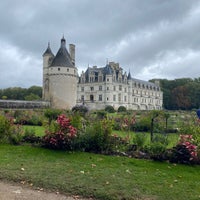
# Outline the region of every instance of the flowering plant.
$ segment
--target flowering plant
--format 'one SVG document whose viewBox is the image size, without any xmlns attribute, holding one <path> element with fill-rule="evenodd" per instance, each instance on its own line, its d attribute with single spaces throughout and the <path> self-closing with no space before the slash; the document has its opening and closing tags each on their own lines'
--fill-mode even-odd
<svg viewBox="0 0 200 200">
<path fill-rule="evenodd" d="M 197 146 L 192 142 L 194 142 L 193 137 L 192 135 L 180 135 L 178 144 L 173 148 L 172 153 L 170 160 L 172 162 L 188 164 L 191 164 L 198 163 L 198 154 L 197 150 L 198 150 Z"/>
<path fill-rule="evenodd" d="M 52 149 L 71 150 L 73 149 L 73 142 L 77 135 L 77 129 L 72 126 L 69 118 L 67 118 L 64 114 L 60 114 L 62 115 L 59 115 L 56 121 L 57 129 L 56 127 L 55 131 L 51 131 L 47 130 L 46 133 L 46 134 L 43 138 L 43 146 Z"/>
<path fill-rule="evenodd" d="M 194 140 L 193 141 L 193 136 L 191 135 L 180 135 L 179 140 L 179 145 L 184 145 L 189 152 L 191 156 L 190 160 L 196 159 L 197 157 L 197 146 L 192 143 Z"/>
</svg>

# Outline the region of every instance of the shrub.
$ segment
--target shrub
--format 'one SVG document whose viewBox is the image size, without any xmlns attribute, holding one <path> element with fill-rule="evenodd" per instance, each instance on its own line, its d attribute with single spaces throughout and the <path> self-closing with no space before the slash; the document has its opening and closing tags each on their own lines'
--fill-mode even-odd
<svg viewBox="0 0 200 200">
<path fill-rule="evenodd" d="M 22 142 L 23 134 L 23 127 L 20 125 L 15 125 L 12 123 L 11 122 L 11 126 L 10 133 L 8 139 L 9 143 L 16 145 L 18 145 Z"/>
<path fill-rule="evenodd" d="M 103 153 L 107 153 L 110 151 L 111 151 L 112 146 L 111 142 L 112 124 L 112 120 L 108 119 L 104 119 L 99 122 L 97 122 L 97 121 L 92 124 L 86 128 L 86 132 L 80 135 L 79 140 L 79 145 L 81 149 L 88 152 Z"/>
<path fill-rule="evenodd" d="M 77 136 L 77 129 L 72 126 L 69 118 L 68 118 L 63 114 L 61 115 L 59 115 L 56 122 L 57 126 L 56 126 L 52 128 L 51 126 L 49 131 L 46 131 L 46 135 L 43 137 L 42 142 L 42 146 L 46 147 L 47 148 L 59 150 L 73 150 L 74 146 L 73 145 L 74 140 Z"/>
<path fill-rule="evenodd" d="M 132 126 L 132 129 L 135 129 L 135 131 L 139 131 L 144 132 L 150 131 L 151 125 L 151 121 L 149 117 L 145 116 L 146 117 L 140 117 L 140 120 L 136 120 L 138 121 L 133 125 L 135 126 Z"/>
<path fill-rule="evenodd" d="M 105 108 L 105 111 L 109 113 L 115 113 L 115 110 L 113 106 L 109 105 L 108 104 Z"/>
<path fill-rule="evenodd" d="M 152 142 L 148 145 L 145 147 L 144 147 L 147 153 L 148 153 L 150 158 L 154 160 L 163 161 L 161 160 L 166 160 L 168 159 L 167 150 L 168 140 L 167 136 L 166 136 L 159 134 L 155 134 L 152 139 Z"/>
<path fill-rule="evenodd" d="M 8 118 L 4 116 L 0 116 L 0 142 L 3 143 L 20 144 L 21 140 L 22 140 L 22 136 L 23 132 L 22 126 L 18 125 L 15 125 L 14 122 L 13 118 Z"/>
<path fill-rule="evenodd" d="M 151 159 L 160 161 L 165 160 L 167 159 L 166 154 L 166 145 L 159 142 L 152 142 L 154 143 L 150 143 L 148 147 L 147 145 L 147 151 Z"/>
<path fill-rule="evenodd" d="M 133 144 L 136 145 L 137 149 L 140 150 L 143 148 L 146 142 L 146 135 L 143 133 L 137 133 L 139 134 L 135 134 L 133 140 Z"/>
<path fill-rule="evenodd" d="M 47 119 L 48 117 L 49 123 L 50 125 L 51 123 L 51 121 L 56 120 L 59 115 L 61 114 L 61 110 L 55 109 L 46 109 L 44 113 L 44 115 Z"/>
<path fill-rule="evenodd" d="M 126 112 L 127 110 L 125 106 L 119 106 L 118 111 L 119 112 Z"/>
<path fill-rule="evenodd" d="M 193 140 L 192 135 L 180 135 L 179 141 L 177 145 L 173 148 L 171 152 L 170 159 L 171 162 L 187 164 L 191 164 L 197 162 L 198 162 L 197 146 L 193 144 Z"/>
<path fill-rule="evenodd" d="M 35 144 L 40 144 L 41 142 L 41 138 L 40 137 L 35 135 L 35 129 L 25 129 L 24 134 L 22 141 L 25 142 Z"/>
<path fill-rule="evenodd" d="M 89 111 L 88 107 L 87 107 L 84 105 L 77 105 L 73 107 L 72 110 L 73 112 L 77 113 L 77 111 L 80 115 L 85 116 L 85 114 Z"/>
<path fill-rule="evenodd" d="M 102 119 L 106 117 L 107 116 L 107 112 L 103 110 L 99 110 L 95 112 L 97 113 L 96 114 L 98 119 Z"/>
<path fill-rule="evenodd" d="M 11 120 L 8 119 L 4 116 L 0 116 L 0 142 L 4 142 L 7 141 L 10 133 L 11 127 Z"/>
</svg>

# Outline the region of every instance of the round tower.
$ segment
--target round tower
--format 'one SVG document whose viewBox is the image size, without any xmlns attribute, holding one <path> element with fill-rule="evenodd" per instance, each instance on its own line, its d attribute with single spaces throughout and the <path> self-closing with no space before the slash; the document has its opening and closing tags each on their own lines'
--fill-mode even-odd
<svg viewBox="0 0 200 200">
<path fill-rule="evenodd" d="M 43 55 L 43 92 L 42 96 L 43 100 L 48 101 L 50 100 L 49 95 L 49 77 L 48 72 L 49 74 L 49 68 L 54 57 L 53 53 L 52 52 L 50 47 L 50 43 L 48 43 L 48 46 L 46 50 Z"/>
<path fill-rule="evenodd" d="M 52 108 L 63 109 L 70 109 L 74 106 L 76 105 L 77 95 L 77 90 L 78 74 L 77 69 L 74 64 L 76 59 L 71 57 L 71 56 L 66 48 L 66 41 L 63 36 L 61 40 L 61 45 L 49 68 L 48 72 L 49 82 L 49 96 Z M 72 47 L 74 47 L 73 56 L 75 55 L 75 46 Z"/>
</svg>

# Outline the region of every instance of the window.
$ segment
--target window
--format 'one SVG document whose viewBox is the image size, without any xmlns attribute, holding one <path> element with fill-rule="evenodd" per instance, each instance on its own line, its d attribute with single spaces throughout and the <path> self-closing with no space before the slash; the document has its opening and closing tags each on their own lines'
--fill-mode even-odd
<svg viewBox="0 0 200 200">
<path fill-rule="evenodd" d="M 107 87 L 107 90 L 109 90 L 109 87 Z"/>
<path fill-rule="evenodd" d="M 124 92 L 127 92 L 127 90 L 128 89 L 124 88 Z"/>
<path fill-rule="evenodd" d="M 109 78 L 107 78 L 107 82 L 109 82 Z"/>
<path fill-rule="evenodd" d="M 58 71 L 60 71 L 60 68 L 58 68 Z"/>
<path fill-rule="evenodd" d="M 99 101 L 102 101 L 102 95 L 99 95 Z"/>
<path fill-rule="evenodd" d="M 116 90 L 116 86 L 113 86 L 113 90 L 115 91 Z"/>
<path fill-rule="evenodd" d="M 81 96 L 81 100 L 83 103 L 84 99 L 84 95 Z"/>
<path fill-rule="evenodd" d="M 69 68 L 67 68 L 67 72 L 69 72 Z"/>
<path fill-rule="evenodd" d="M 124 96 L 124 100 L 126 103 L 127 99 L 127 98 L 128 97 Z"/>
<path fill-rule="evenodd" d="M 122 85 L 119 85 L 119 91 L 123 90 L 122 89 Z"/>
<path fill-rule="evenodd" d="M 102 91 L 102 86 L 99 86 L 99 91 Z"/>
<path fill-rule="evenodd" d="M 81 91 L 84 92 L 84 87 L 81 87 Z"/>
<path fill-rule="evenodd" d="M 90 95 L 90 101 L 93 102 L 94 100 L 94 96 L 92 95 Z"/>
<path fill-rule="evenodd" d="M 109 100 L 108 96 L 107 98 L 107 102 Z"/>
<path fill-rule="evenodd" d="M 121 99 L 121 94 L 118 94 L 118 100 L 120 103 Z"/>
<path fill-rule="evenodd" d="M 94 91 L 94 87 L 90 87 L 91 91 Z"/>
<path fill-rule="evenodd" d="M 113 101 L 116 101 L 116 95 L 113 95 Z"/>
</svg>

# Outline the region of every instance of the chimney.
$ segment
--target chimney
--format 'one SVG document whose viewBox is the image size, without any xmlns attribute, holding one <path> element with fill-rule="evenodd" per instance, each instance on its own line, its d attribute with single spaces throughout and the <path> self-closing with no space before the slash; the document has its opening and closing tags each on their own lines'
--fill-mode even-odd
<svg viewBox="0 0 200 200">
<path fill-rule="evenodd" d="M 73 44 L 69 44 L 69 51 L 73 65 L 75 66 L 75 45 Z"/>
</svg>

